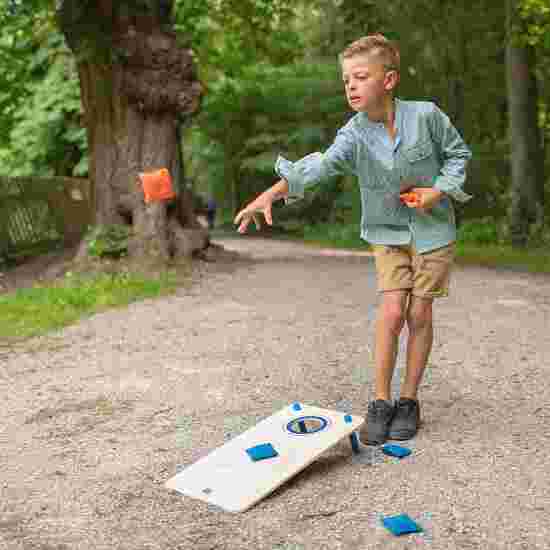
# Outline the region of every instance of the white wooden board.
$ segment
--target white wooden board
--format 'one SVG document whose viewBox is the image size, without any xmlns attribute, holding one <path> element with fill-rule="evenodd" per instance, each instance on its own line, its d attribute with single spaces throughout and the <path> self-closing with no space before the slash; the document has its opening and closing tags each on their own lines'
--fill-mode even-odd
<svg viewBox="0 0 550 550">
<path fill-rule="evenodd" d="M 290 404 L 210 453 L 185 469 L 166 482 L 165 486 L 187 496 L 193 497 L 218 506 L 229 512 L 241 512 L 248 509 L 311 463 L 324 452 L 359 428 L 364 421 L 362 417 L 351 415 L 351 422 L 345 422 L 346 413 L 301 404 L 301 410 L 296 410 Z M 245 449 L 264 443 L 271 443 L 280 456 L 257 461 L 252 461 Z M 327 424 L 324 428 L 313 433 L 293 433 L 287 429 L 288 423 L 303 417 L 318 417 L 324 420 L 307 420 L 307 426 Z"/>
</svg>

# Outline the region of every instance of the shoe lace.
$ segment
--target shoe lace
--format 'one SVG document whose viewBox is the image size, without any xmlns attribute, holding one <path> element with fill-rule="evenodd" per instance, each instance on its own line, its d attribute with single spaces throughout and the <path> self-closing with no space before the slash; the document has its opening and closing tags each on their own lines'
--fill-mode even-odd
<svg viewBox="0 0 550 550">
<path fill-rule="evenodd" d="M 398 410 L 399 409 L 403 409 L 406 414 L 410 414 L 415 408 L 417 404 L 413 401 L 399 401 L 397 405 Z"/>
<path fill-rule="evenodd" d="M 382 403 L 375 402 L 371 404 L 370 408 L 370 412 L 372 416 L 383 416 L 387 414 L 387 407 Z"/>
</svg>

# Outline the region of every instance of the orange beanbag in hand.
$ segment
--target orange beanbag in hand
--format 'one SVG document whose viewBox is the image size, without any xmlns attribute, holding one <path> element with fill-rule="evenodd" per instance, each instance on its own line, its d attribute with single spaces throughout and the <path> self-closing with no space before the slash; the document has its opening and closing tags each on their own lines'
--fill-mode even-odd
<svg viewBox="0 0 550 550">
<path fill-rule="evenodd" d="M 158 170 L 139 174 L 143 190 L 146 204 L 155 201 L 169 200 L 175 198 L 176 195 L 173 189 L 171 176 L 168 170 L 164 168 Z"/>
<path fill-rule="evenodd" d="M 400 200 L 408 206 L 415 206 L 419 204 L 420 200 L 420 198 L 417 193 L 413 192 L 406 192 L 400 194 Z"/>
</svg>

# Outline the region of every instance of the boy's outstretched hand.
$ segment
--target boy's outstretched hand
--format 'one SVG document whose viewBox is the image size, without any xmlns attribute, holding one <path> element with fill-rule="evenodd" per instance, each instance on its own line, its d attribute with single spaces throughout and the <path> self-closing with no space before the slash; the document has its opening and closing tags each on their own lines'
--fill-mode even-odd
<svg viewBox="0 0 550 550">
<path fill-rule="evenodd" d="M 253 220 L 258 230 L 261 228 L 261 224 L 259 214 L 263 214 L 268 225 L 272 225 L 272 205 L 274 198 L 272 194 L 266 191 L 249 204 L 237 214 L 234 220 L 235 225 L 240 223 L 238 230 L 239 233 L 245 233 L 251 221 Z"/>
<path fill-rule="evenodd" d="M 273 225 L 272 214 L 272 203 L 288 195 L 288 184 L 285 180 L 281 179 L 276 184 L 260 195 L 237 214 L 234 220 L 234 224 L 240 224 L 238 228 L 238 233 L 245 233 L 251 221 L 253 219 L 257 229 L 261 229 L 261 224 L 259 214 L 263 214 L 268 225 Z"/>
</svg>

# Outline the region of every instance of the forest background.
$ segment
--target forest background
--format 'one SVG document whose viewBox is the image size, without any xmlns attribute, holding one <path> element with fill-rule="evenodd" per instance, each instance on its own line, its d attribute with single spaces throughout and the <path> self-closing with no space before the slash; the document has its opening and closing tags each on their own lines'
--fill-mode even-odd
<svg viewBox="0 0 550 550">
<path fill-rule="evenodd" d="M 547 196 L 550 191 L 550 85 L 550 3 L 546 0 L 469 1 L 421 0 L 378 2 L 372 0 L 174 0 L 171 17 L 180 41 L 193 49 L 204 96 L 199 113 L 179 123 L 183 161 L 182 182 L 192 190 L 197 206 L 213 196 L 220 207 L 218 227 L 228 227 L 237 210 L 275 181 L 273 166 L 278 153 L 294 159 L 329 146 L 338 128 L 353 116 L 345 102 L 337 55 L 349 42 L 371 32 L 381 32 L 398 41 L 402 52 L 402 78 L 398 97 L 434 101 L 447 112 L 473 151 L 466 188 L 475 198 L 459 209 L 461 243 L 479 246 L 498 245 L 544 251 L 550 243 L 550 227 Z M 56 21 L 54 3 L 16 0 L 1 0 L 0 43 L 0 176 L 89 177 L 89 151 L 75 57 Z M 358 246 L 360 203 L 355 180 L 337 178 L 308 192 L 305 201 L 276 209 L 276 225 L 301 238 Z"/>
</svg>

